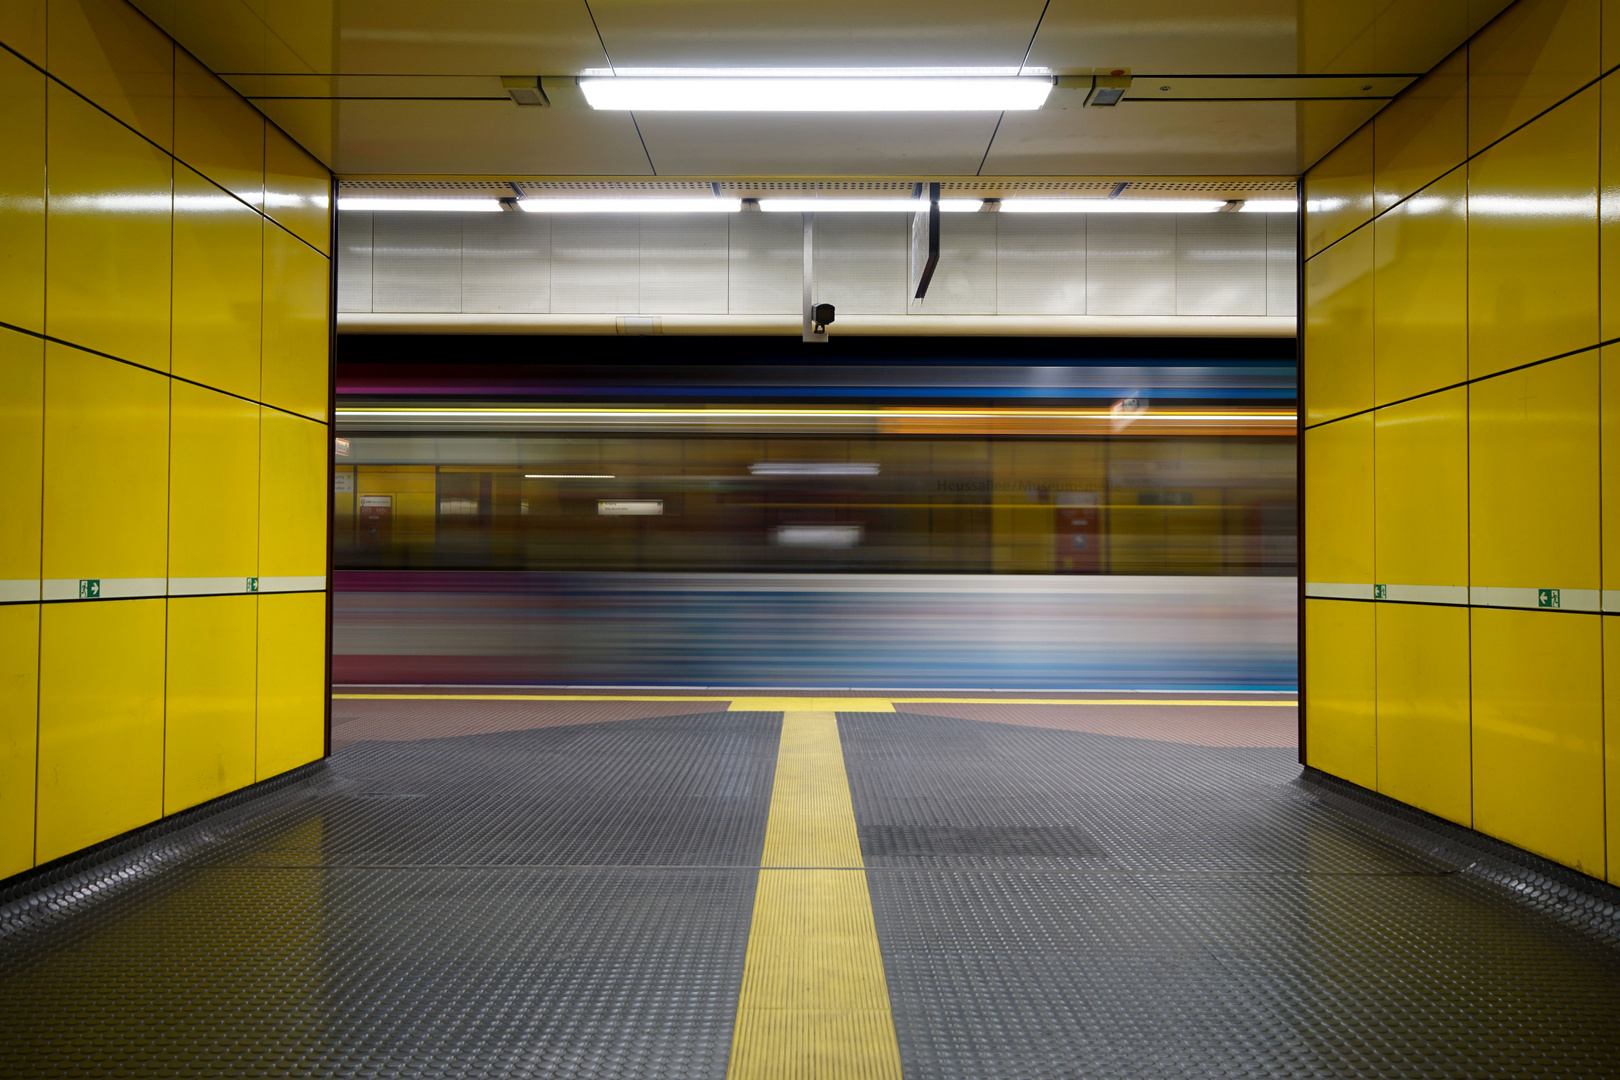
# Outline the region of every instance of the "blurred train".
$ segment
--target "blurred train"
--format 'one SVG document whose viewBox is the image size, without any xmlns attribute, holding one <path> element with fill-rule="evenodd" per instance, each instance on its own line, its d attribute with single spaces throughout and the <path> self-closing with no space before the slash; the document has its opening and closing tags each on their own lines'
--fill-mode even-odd
<svg viewBox="0 0 1620 1080">
<path fill-rule="evenodd" d="M 1291 357 L 1069 359 L 997 358 L 982 341 L 945 363 L 931 355 L 896 364 L 894 343 L 884 343 L 884 362 L 519 365 L 353 365 L 340 371 L 334 535 L 338 598 L 335 644 L 337 680 L 700 685 L 1292 687 L 1296 508 L 1296 425 Z"/>
<path fill-rule="evenodd" d="M 888 436 L 568 433 L 451 435 L 419 431 L 379 438 L 350 434 L 350 460 L 336 469 L 336 564 L 345 569 L 721 572 L 782 570 L 890 573 L 1292 575 L 1296 566 L 1293 433 L 1273 435 L 1152 435 L 998 436 L 961 433 Z"/>
</svg>

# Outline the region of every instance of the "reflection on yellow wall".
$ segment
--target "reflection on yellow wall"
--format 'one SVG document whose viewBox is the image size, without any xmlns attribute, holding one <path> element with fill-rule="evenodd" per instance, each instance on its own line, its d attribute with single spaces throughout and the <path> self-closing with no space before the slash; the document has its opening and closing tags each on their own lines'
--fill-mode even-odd
<svg viewBox="0 0 1620 1080">
<path fill-rule="evenodd" d="M 124 0 L 33 0 L 0 10 L 0 112 L 0 323 L 0 377 L 0 830 L 0 878 L 25 870 L 318 757 L 324 752 L 328 346 L 328 173 Z"/>
<path fill-rule="evenodd" d="M 1592 86 L 1600 71 L 1601 0 L 1518 0 L 1313 170 L 1306 183 L 1307 280 L 1340 284 L 1308 291 L 1302 376 L 1308 405 L 1305 575 L 1308 605 L 1339 614 L 1308 617 L 1304 657 L 1307 762 L 1596 876 L 1620 880 L 1604 799 L 1617 771 L 1604 761 L 1605 727 L 1620 726 L 1620 712 L 1604 702 L 1603 668 L 1620 591 L 1605 591 L 1600 553 L 1620 542 L 1603 490 L 1613 479 L 1600 465 L 1620 451 L 1620 373 L 1600 361 L 1599 343 L 1616 317 L 1600 310 L 1600 268 L 1620 247 L 1608 178 L 1620 176 L 1620 125 L 1599 106 L 1616 99 L 1617 75 Z M 1374 537 L 1373 564 L 1345 578 L 1350 567 L 1334 528 L 1371 518 Z M 1350 670 L 1365 674 L 1376 724 L 1346 727 L 1345 688 Z M 1366 264 L 1371 250 L 1371 298 L 1355 290 L 1349 268 Z M 1374 476 L 1366 488 L 1342 480 L 1362 468 Z M 1354 434 L 1370 417 L 1371 438 Z"/>
</svg>

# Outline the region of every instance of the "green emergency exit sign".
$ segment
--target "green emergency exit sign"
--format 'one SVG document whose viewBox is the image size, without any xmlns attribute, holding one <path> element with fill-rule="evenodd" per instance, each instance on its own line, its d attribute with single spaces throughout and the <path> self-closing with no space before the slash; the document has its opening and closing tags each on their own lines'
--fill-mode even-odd
<svg viewBox="0 0 1620 1080">
<path fill-rule="evenodd" d="M 101 586 L 100 579 L 78 579 L 78 598 L 99 598 Z"/>
<path fill-rule="evenodd" d="M 1538 589 L 1538 608 L 1561 608 L 1560 589 Z"/>
</svg>

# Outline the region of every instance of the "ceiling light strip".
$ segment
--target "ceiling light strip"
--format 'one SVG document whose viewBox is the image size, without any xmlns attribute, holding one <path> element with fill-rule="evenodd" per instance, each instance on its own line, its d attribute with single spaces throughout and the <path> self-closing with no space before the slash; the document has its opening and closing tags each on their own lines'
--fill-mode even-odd
<svg viewBox="0 0 1620 1080">
<path fill-rule="evenodd" d="M 577 82 L 589 105 L 596 110 L 707 112 L 900 112 L 1027 111 L 1041 108 L 1053 86 L 1051 77 L 987 76 L 826 76 L 662 77 L 582 77 Z"/>
</svg>

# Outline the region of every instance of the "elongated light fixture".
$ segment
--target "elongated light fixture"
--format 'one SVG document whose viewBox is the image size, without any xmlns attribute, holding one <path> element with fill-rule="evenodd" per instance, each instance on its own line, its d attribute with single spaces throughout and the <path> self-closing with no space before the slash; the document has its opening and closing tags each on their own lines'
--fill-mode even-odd
<svg viewBox="0 0 1620 1080">
<path fill-rule="evenodd" d="M 690 197 L 686 198 L 642 198 L 630 196 L 601 198 L 539 197 L 520 200 L 518 204 L 522 210 L 532 213 L 574 214 L 623 213 L 733 213 L 741 210 L 741 198 Z"/>
<path fill-rule="evenodd" d="M 590 107 L 599 110 L 721 112 L 810 112 L 1026 111 L 1040 108 L 1053 87 L 1051 77 L 1015 76 L 762 76 L 720 77 L 707 75 L 696 77 L 581 77 L 577 83 Z"/>
<path fill-rule="evenodd" d="M 842 198 L 776 199 L 767 198 L 758 200 L 762 212 L 888 212 L 915 213 L 920 201 L 912 198 L 878 198 L 870 199 Z M 976 212 L 981 208 L 982 199 L 940 199 L 941 212 Z"/>
<path fill-rule="evenodd" d="M 1227 205 L 1221 200 L 1131 199 L 1125 198 L 1044 198 L 1016 199 L 1008 198 L 1001 201 L 1001 213 L 1215 213 Z"/>
<path fill-rule="evenodd" d="M 499 200 L 494 198 L 444 197 L 377 197 L 339 196 L 337 207 L 341 210 L 369 211 L 445 212 L 501 212 L 503 208 Z"/>
</svg>

